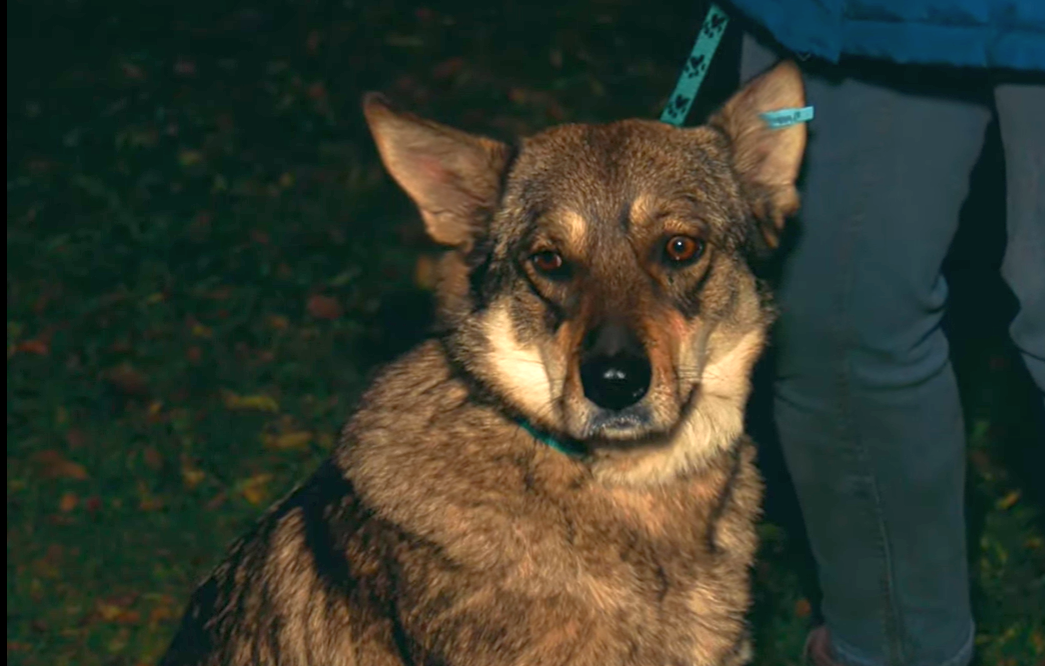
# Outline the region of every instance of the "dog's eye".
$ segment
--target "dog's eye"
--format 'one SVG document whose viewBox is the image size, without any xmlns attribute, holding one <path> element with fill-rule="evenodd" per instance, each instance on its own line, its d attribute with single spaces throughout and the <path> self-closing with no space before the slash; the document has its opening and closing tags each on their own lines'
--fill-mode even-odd
<svg viewBox="0 0 1045 666">
<path fill-rule="evenodd" d="M 665 246 L 665 255 L 670 264 L 684 264 L 693 262 L 701 256 L 705 248 L 705 244 L 702 240 L 686 236 L 672 236 L 667 242 Z"/>
<path fill-rule="evenodd" d="M 555 251 L 545 250 L 533 254 L 530 259 L 536 269 L 544 274 L 557 277 L 562 275 L 565 267 L 565 263 L 561 255 Z"/>
</svg>

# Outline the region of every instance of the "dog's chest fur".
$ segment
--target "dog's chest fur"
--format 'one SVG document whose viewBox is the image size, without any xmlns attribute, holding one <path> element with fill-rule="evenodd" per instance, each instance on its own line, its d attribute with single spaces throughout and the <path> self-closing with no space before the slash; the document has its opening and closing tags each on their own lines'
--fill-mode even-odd
<svg viewBox="0 0 1045 666">
<path fill-rule="evenodd" d="M 543 445 L 494 410 L 472 404 L 465 386 L 455 379 L 442 356 L 434 347 L 420 350 L 413 361 L 424 365 L 428 384 L 397 379 L 394 372 L 378 387 L 383 405 L 413 404 L 409 417 L 393 408 L 363 412 L 348 431 L 360 444 L 342 451 L 342 459 L 362 497 L 393 523 L 438 545 L 462 575 L 446 576 L 452 593 L 492 631 L 504 632 L 518 651 L 534 655 L 517 663 L 557 663 L 565 652 L 577 652 L 571 663 L 719 663 L 741 638 L 748 601 L 748 568 L 755 552 L 754 518 L 762 489 L 753 465 L 753 447 L 744 438 L 700 473 L 653 488 L 610 487 L 593 478 L 587 466 Z M 454 654 L 482 654 L 482 640 L 464 645 L 476 637 L 446 636 Z M 423 601 L 439 598 L 426 574 L 417 593 Z M 512 652 L 499 644 L 489 663 Z M 463 578 L 473 587 L 467 593 L 459 587 Z"/>
<path fill-rule="evenodd" d="M 195 663 L 541 665 L 567 664 L 712 665 L 743 663 L 747 656 L 744 616 L 749 603 L 748 575 L 756 544 L 753 525 L 762 490 L 746 438 L 713 461 L 702 473 L 646 490 L 609 487 L 594 479 L 584 465 L 540 444 L 490 407 L 475 404 L 434 342 L 393 365 L 369 393 L 333 459 L 264 518 L 196 594 L 166 664 Z"/>
</svg>

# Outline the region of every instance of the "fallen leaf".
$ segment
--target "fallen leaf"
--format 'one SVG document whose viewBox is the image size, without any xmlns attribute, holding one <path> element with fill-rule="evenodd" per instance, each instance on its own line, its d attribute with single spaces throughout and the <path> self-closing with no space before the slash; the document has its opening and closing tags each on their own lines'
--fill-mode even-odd
<svg viewBox="0 0 1045 666">
<path fill-rule="evenodd" d="M 126 363 L 109 370 L 105 373 L 105 379 L 114 387 L 126 395 L 134 396 L 141 395 L 147 392 L 147 379 L 142 373 L 129 364 Z"/>
<path fill-rule="evenodd" d="M 124 74 L 128 79 L 137 80 L 141 80 L 145 78 L 144 70 L 139 66 L 129 62 L 121 62 L 121 68 Z"/>
<path fill-rule="evenodd" d="M 309 98 L 318 101 L 326 98 L 327 92 L 323 82 L 315 82 L 309 86 L 306 92 Z"/>
<path fill-rule="evenodd" d="M 154 292 L 147 297 L 144 304 L 151 305 L 163 302 L 165 299 L 165 294 L 162 292 Z"/>
<path fill-rule="evenodd" d="M 119 624 L 137 624 L 142 620 L 139 611 L 128 608 L 137 601 L 138 595 L 131 594 L 114 596 L 97 602 L 95 608 L 96 615 L 106 622 L 113 622 Z"/>
<path fill-rule="evenodd" d="M 147 467 L 155 471 L 160 470 L 163 466 L 163 459 L 162 455 L 155 447 L 150 445 L 143 450 L 143 460 Z"/>
<path fill-rule="evenodd" d="M 305 43 L 306 50 L 309 55 L 315 55 L 317 52 L 322 39 L 321 33 L 317 30 L 313 29 L 307 35 Z"/>
<path fill-rule="evenodd" d="M 124 609 L 116 605 L 104 602 L 99 602 L 96 607 L 98 614 L 106 621 L 113 621 L 123 613 Z"/>
<path fill-rule="evenodd" d="M 245 481 L 241 487 L 241 493 L 248 502 L 254 505 L 258 505 L 265 501 L 267 495 L 266 490 L 266 486 L 272 479 L 272 474 L 258 474 Z"/>
<path fill-rule="evenodd" d="M 163 621 L 172 619 L 176 617 L 175 611 L 168 606 L 164 605 L 153 607 L 149 614 L 149 619 L 150 623 L 158 623 Z"/>
<path fill-rule="evenodd" d="M 125 610 L 118 615 L 116 619 L 117 623 L 131 625 L 140 623 L 141 619 L 139 611 L 135 610 Z"/>
<path fill-rule="evenodd" d="M 259 395 L 241 396 L 230 392 L 225 394 L 224 403 L 227 409 L 234 410 L 252 410 L 270 412 L 274 413 L 279 411 L 279 405 L 277 401 L 271 397 L 266 395 Z"/>
<path fill-rule="evenodd" d="M 997 501 L 995 506 L 999 510 L 1007 510 L 1013 506 L 1021 498 L 1021 491 L 1017 489 L 1010 492 L 1002 498 Z"/>
<path fill-rule="evenodd" d="M 1031 633 L 1030 640 L 1037 654 L 1041 655 L 1045 655 L 1045 633 L 1038 629 L 1036 629 Z"/>
<path fill-rule="evenodd" d="M 805 618 L 809 616 L 812 610 L 810 602 L 806 599 L 802 598 L 795 603 L 794 610 L 795 616 L 799 618 Z"/>
<path fill-rule="evenodd" d="M 193 150 L 183 150 L 179 153 L 178 158 L 179 164 L 183 167 L 188 168 L 199 164 L 203 162 L 204 156 L 202 152 L 198 150 Z"/>
<path fill-rule="evenodd" d="M 201 470 L 193 468 L 187 468 L 183 467 L 182 471 L 183 483 L 187 489 L 191 490 L 198 486 L 205 478 L 205 473 Z"/>
<path fill-rule="evenodd" d="M 65 492 L 61 497 L 59 501 L 59 510 L 65 513 L 73 511 L 76 507 L 78 503 L 78 498 L 76 494 L 72 492 Z"/>
<path fill-rule="evenodd" d="M 390 33 L 385 36 L 385 43 L 390 46 L 404 48 L 418 48 L 424 46 L 424 42 L 420 37 L 412 35 L 403 35 L 394 33 Z"/>
<path fill-rule="evenodd" d="M 307 300 L 307 310 L 310 315 L 316 318 L 331 320 L 339 318 L 342 314 L 343 310 L 340 304 L 336 299 L 326 296 L 318 294 L 314 294 Z"/>
<path fill-rule="evenodd" d="M 208 339 L 213 337 L 213 330 L 209 327 L 199 323 L 195 323 L 191 329 L 191 334 L 195 337 Z"/>
<path fill-rule="evenodd" d="M 557 48 L 552 48 L 549 54 L 549 61 L 552 66 L 557 69 L 561 69 L 563 62 L 563 53 L 561 49 Z"/>
<path fill-rule="evenodd" d="M 66 433 L 66 444 L 72 449 L 79 449 L 86 445 L 87 441 L 87 438 L 83 431 L 76 428 L 71 428 Z"/>
<path fill-rule="evenodd" d="M 460 57 L 452 57 L 437 64 L 433 67 L 432 74 L 435 79 L 443 79 L 451 77 L 458 73 L 465 66 L 465 60 Z"/>
<path fill-rule="evenodd" d="M 146 512 L 157 511 L 163 508 L 164 504 L 164 500 L 161 497 L 150 494 L 145 494 L 140 498 L 139 505 L 139 509 Z"/>
<path fill-rule="evenodd" d="M 276 330 L 286 330 L 289 326 L 289 321 L 286 317 L 278 315 L 270 315 L 267 319 L 269 326 Z"/>
<path fill-rule="evenodd" d="M 48 304 L 52 298 L 50 294 L 44 293 L 37 298 L 32 307 L 34 312 L 39 315 L 45 311 Z"/>
<path fill-rule="evenodd" d="M 530 94 L 527 89 L 519 87 L 513 87 L 509 89 L 508 96 L 510 101 L 515 104 L 520 105 L 524 104 L 530 99 Z"/>
<path fill-rule="evenodd" d="M 47 356 L 49 353 L 49 345 L 45 341 L 38 339 L 29 339 L 21 342 L 14 346 L 15 353 L 20 353 L 31 354 L 41 356 Z"/>
<path fill-rule="evenodd" d="M 194 364 L 198 364 L 201 360 L 202 356 L 202 351 L 200 347 L 194 345 L 189 348 L 186 352 L 186 357 L 190 362 Z"/>
<path fill-rule="evenodd" d="M 302 449 L 307 447 L 311 441 L 313 436 L 311 432 L 303 431 L 289 432 L 276 435 L 262 434 L 263 445 L 267 448 L 278 450 L 285 450 Z"/>
<path fill-rule="evenodd" d="M 205 294 L 206 298 L 213 300 L 221 301 L 228 300 L 234 293 L 231 286 L 225 285 L 212 290 Z"/>
<path fill-rule="evenodd" d="M 40 476 L 50 479 L 61 478 L 79 480 L 85 480 L 89 477 L 86 469 L 81 465 L 67 459 L 60 451 L 50 449 L 36 453 L 33 458 L 39 469 Z"/>
<path fill-rule="evenodd" d="M 195 215 L 189 225 L 188 229 L 194 240 L 199 241 L 203 241 L 211 229 L 213 217 L 212 213 L 208 211 L 201 211 Z"/>
<path fill-rule="evenodd" d="M 177 75 L 184 76 L 193 76 L 196 72 L 196 67 L 195 62 L 185 59 L 178 59 L 174 66 L 174 71 Z"/>
<path fill-rule="evenodd" d="M 93 496 L 88 498 L 85 502 L 85 507 L 89 512 L 93 513 L 98 511 L 101 507 L 101 502 L 100 498 L 96 496 Z"/>
<path fill-rule="evenodd" d="M 109 652 L 115 654 L 121 652 L 126 649 L 129 641 L 129 632 L 126 627 L 122 627 L 108 643 L 106 647 Z"/>
</svg>

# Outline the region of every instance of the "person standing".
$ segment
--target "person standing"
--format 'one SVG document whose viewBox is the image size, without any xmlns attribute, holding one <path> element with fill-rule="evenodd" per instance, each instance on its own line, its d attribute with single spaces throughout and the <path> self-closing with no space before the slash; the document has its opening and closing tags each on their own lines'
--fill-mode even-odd
<svg viewBox="0 0 1045 666">
<path fill-rule="evenodd" d="M 817 666 L 966 666 L 973 656 L 974 623 L 970 606 L 963 507 L 965 474 L 964 427 L 958 392 L 941 323 L 948 288 L 940 269 L 956 231 L 971 172 L 992 115 L 998 118 L 1005 157 L 1008 243 L 1001 270 L 1020 307 L 1009 331 L 1039 389 L 1045 385 L 1045 0 L 734 0 L 729 15 L 751 21 L 742 45 L 741 76 L 746 81 L 782 57 L 796 58 L 805 73 L 808 103 L 815 108 L 802 183 L 798 238 L 785 264 L 780 285 L 774 411 L 785 459 L 799 497 L 822 589 L 825 625 L 810 633 L 806 653 Z"/>
</svg>

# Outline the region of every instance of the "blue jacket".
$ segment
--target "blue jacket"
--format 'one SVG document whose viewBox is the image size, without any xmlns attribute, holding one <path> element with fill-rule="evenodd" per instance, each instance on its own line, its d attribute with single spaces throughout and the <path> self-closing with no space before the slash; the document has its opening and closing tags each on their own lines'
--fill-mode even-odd
<svg viewBox="0 0 1045 666">
<path fill-rule="evenodd" d="M 814 55 L 835 63 L 843 55 L 865 56 L 902 63 L 990 67 L 1045 71 L 1045 0 L 730 0 L 734 6 L 767 28 L 779 42 L 796 53 Z"/>
</svg>

